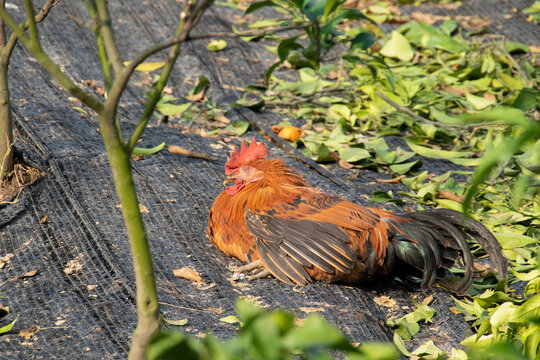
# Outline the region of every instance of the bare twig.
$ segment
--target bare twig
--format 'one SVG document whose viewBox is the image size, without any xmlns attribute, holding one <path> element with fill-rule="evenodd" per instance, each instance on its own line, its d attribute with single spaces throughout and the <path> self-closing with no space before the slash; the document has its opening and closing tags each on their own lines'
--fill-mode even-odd
<svg viewBox="0 0 540 360">
<path fill-rule="evenodd" d="M 206 34 L 190 35 L 187 40 L 200 40 L 204 39 L 224 37 L 228 38 L 251 37 L 265 37 L 292 30 L 302 30 L 310 26 L 311 23 L 304 25 L 294 25 L 283 27 L 261 32 L 248 32 L 242 33 L 222 32 L 210 33 Z"/>
<path fill-rule="evenodd" d="M 381 92 L 376 90 L 376 95 L 392 106 L 398 110 L 407 114 L 419 121 L 427 124 L 436 125 L 442 128 L 449 130 L 456 127 L 465 128 L 478 126 L 479 125 L 453 124 L 448 124 L 440 122 L 435 122 L 425 118 L 417 114 L 408 108 L 400 105 L 396 103 L 390 99 Z"/>
<path fill-rule="evenodd" d="M 407 176 L 405 175 L 401 175 L 395 178 L 387 179 L 374 179 L 375 182 L 382 183 L 398 183 Z"/>
<path fill-rule="evenodd" d="M 210 156 L 209 154 L 205 153 L 201 153 L 186 149 L 182 147 L 175 145 L 170 145 L 169 144 L 168 149 L 170 153 L 175 154 L 184 155 L 189 157 L 202 159 L 212 161 L 217 161 L 217 159 Z"/>
</svg>

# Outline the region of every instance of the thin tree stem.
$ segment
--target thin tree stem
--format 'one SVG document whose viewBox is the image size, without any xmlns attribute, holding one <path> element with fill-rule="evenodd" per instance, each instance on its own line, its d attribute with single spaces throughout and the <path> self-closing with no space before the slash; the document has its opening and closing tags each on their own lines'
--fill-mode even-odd
<svg viewBox="0 0 540 360">
<path fill-rule="evenodd" d="M 0 7 L 0 16 L 6 24 L 32 54 L 53 77 L 57 79 L 64 88 L 71 94 L 76 97 L 88 106 L 98 114 L 103 113 L 103 104 L 95 97 L 86 93 L 66 75 L 62 71 L 58 66 L 43 50 L 40 45 L 39 40 L 33 41 L 16 22 L 14 18 L 3 8 Z"/>
<path fill-rule="evenodd" d="M 97 16 L 99 19 L 99 30 L 103 39 L 104 45 L 106 49 L 107 53 L 109 59 L 116 76 L 121 72 L 124 67 L 121 54 L 119 50 L 116 42 L 114 37 L 114 33 L 112 27 L 112 23 L 108 9 L 108 0 L 96 0 L 95 3 L 97 11 Z"/>
</svg>

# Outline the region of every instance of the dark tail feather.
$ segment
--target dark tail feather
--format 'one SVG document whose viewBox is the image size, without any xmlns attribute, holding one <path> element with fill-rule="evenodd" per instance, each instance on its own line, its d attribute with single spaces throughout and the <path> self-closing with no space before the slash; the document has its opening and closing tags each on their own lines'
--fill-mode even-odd
<svg viewBox="0 0 540 360">
<path fill-rule="evenodd" d="M 464 275 L 456 290 L 460 292 L 467 290 L 472 283 L 473 269 L 473 259 L 465 234 L 475 239 L 486 251 L 491 257 L 493 262 L 501 277 L 506 277 L 506 262 L 503 257 L 500 245 L 493 235 L 481 223 L 465 217 L 457 211 L 445 209 L 433 209 L 419 212 L 405 214 L 401 216 L 404 220 L 385 219 L 387 223 L 392 224 L 398 230 L 393 239 L 393 248 L 396 257 L 413 266 L 423 270 L 423 278 L 422 285 L 431 285 L 435 282 L 437 269 L 441 267 L 448 269 L 461 257 L 463 263 Z"/>
</svg>

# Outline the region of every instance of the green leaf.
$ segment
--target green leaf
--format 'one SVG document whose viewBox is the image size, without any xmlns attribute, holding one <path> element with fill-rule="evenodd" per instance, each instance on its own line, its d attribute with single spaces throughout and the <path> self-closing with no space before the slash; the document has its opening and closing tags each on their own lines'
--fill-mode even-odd
<svg viewBox="0 0 540 360">
<path fill-rule="evenodd" d="M 527 45 L 508 40 L 507 39 L 504 43 L 504 47 L 506 51 L 510 54 L 519 53 L 527 53 L 529 52 L 529 48 Z"/>
<path fill-rule="evenodd" d="M 349 107 L 345 105 L 339 104 L 334 104 L 329 107 L 328 112 L 328 116 L 333 119 L 336 120 L 343 118 L 346 120 L 349 120 L 351 116 L 351 111 Z"/>
<path fill-rule="evenodd" d="M 210 82 L 208 78 L 204 76 L 199 76 L 197 85 L 190 92 L 191 95 L 195 94 L 199 94 L 205 88 L 210 84 Z"/>
<path fill-rule="evenodd" d="M 420 167 L 422 164 L 421 160 L 417 160 L 412 162 L 400 164 L 393 164 L 389 166 L 392 171 L 399 174 L 404 174 L 410 171 L 411 169 Z"/>
<path fill-rule="evenodd" d="M 410 322 L 417 322 L 421 321 L 430 322 L 435 314 L 435 309 L 427 305 L 419 305 L 413 312 L 408 314 L 403 317 Z"/>
<path fill-rule="evenodd" d="M 461 212 L 462 208 L 462 207 L 461 203 L 452 200 L 446 199 L 435 199 L 438 204 L 443 208 L 455 210 L 456 211 Z"/>
<path fill-rule="evenodd" d="M 82 108 L 77 106 L 73 106 L 72 109 L 81 112 L 81 113 L 86 115 L 88 113 Z"/>
<path fill-rule="evenodd" d="M 352 50 L 356 50 L 358 49 L 365 50 L 369 48 L 375 44 L 376 43 L 376 39 L 372 33 L 368 31 L 364 31 L 355 36 L 355 38 L 350 42 L 350 46 Z"/>
<path fill-rule="evenodd" d="M 281 41 L 278 46 L 277 49 L 278 55 L 280 59 L 281 62 L 285 61 L 289 55 L 290 51 L 303 48 L 303 46 L 297 43 L 296 40 L 298 39 L 299 35 Z"/>
<path fill-rule="evenodd" d="M 414 51 L 406 37 L 405 37 L 400 33 L 396 31 L 393 31 L 389 40 L 388 40 L 380 51 L 381 54 L 387 57 L 397 58 L 402 61 L 410 61 L 414 55 Z"/>
<path fill-rule="evenodd" d="M 338 0 L 326 0 L 326 2 L 324 12 L 324 18 L 326 18 L 339 6 L 341 2 Z"/>
<path fill-rule="evenodd" d="M 394 343 L 400 352 L 404 355 L 408 357 L 410 357 L 412 354 L 408 351 L 404 342 L 402 338 L 396 333 L 394 333 L 393 338 Z"/>
<path fill-rule="evenodd" d="M 161 68 L 165 65 L 165 62 L 146 62 L 139 64 L 135 69 L 136 71 L 145 72 L 151 72 L 157 70 Z M 129 62 L 124 62 L 124 65 L 129 65 Z"/>
<path fill-rule="evenodd" d="M 224 130 L 232 132 L 237 135 L 241 135 L 245 133 L 248 129 L 250 124 L 248 122 L 244 121 L 237 121 L 237 122 L 227 125 L 224 129 Z"/>
<path fill-rule="evenodd" d="M 536 294 L 523 303 L 512 315 L 511 320 L 514 322 L 524 322 L 533 320 L 538 321 L 540 318 L 540 294 Z"/>
<path fill-rule="evenodd" d="M 519 109 L 525 112 L 537 106 L 540 101 L 540 91 L 533 88 L 523 88 L 519 93 L 512 105 L 512 107 Z"/>
<path fill-rule="evenodd" d="M 418 145 L 409 140 L 406 140 L 408 145 L 413 151 L 422 156 L 433 158 L 448 159 L 459 158 L 469 156 L 474 154 L 470 152 L 456 151 L 449 151 L 437 149 L 428 148 L 423 146 Z"/>
<path fill-rule="evenodd" d="M 495 232 L 493 233 L 501 245 L 503 249 L 509 249 L 523 247 L 537 242 L 539 241 L 528 236 L 516 233 L 501 233 Z"/>
<path fill-rule="evenodd" d="M 166 318 L 163 318 L 163 320 L 167 323 L 171 325 L 179 326 L 183 326 L 187 324 L 188 323 L 188 319 L 186 318 L 187 319 L 170 320 Z"/>
<path fill-rule="evenodd" d="M 146 156 L 154 154 L 160 151 L 165 146 L 165 142 L 162 142 L 161 144 L 155 147 L 151 148 L 141 148 L 135 147 L 132 152 L 132 155 L 137 155 Z"/>
<path fill-rule="evenodd" d="M 497 327 L 505 325 L 509 322 L 515 317 L 514 315 L 518 307 L 510 302 L 505 302 L 499 306 L 495 312 L 491 314 L 490 318 L 490 322 L 493 327 Z M 537 308 L 537 312 L 538 310 L 539 308 Z"/>
<path fill-rule="evenodd" d="M 227 45 L 227 43 L 225 40 L 219 39 L 221 40 L 211 40 L 207 46 L 207 49 L 210 51 L 219 51 L 225 49 Z"/>
<path fill-rule="evenodd" d="M 221 321 L 230 324 L 232 324 L 241 323 L 240 319 L 236 316 L 234 315 L 231 315 L 224 317 L 219 320 Z"/>
<path fill-rule="evenodd" d="M 192 340 L 186 335 L 180 332 L 162 332 L 152 337 L 152 338 L 146 352 L 146 357 L 150 360 L 178 359 L 180 355 L 183 360 L 196 360 L 201 359 L 201 355 L 196 351 Z"/>
<path fill-rule="evenodd" d="M 423 344 L 413 351 L 412 354 L 420 356 L 433 355 L 438 355 L 443 352 L 443 351 L 436 346 L 431 339 L 429 341 Z"/>
<path fill-rule="evenodd" d="M 19 315 L 17 315 L 17 317 L 9 324 L 2 327 L 0 327 L 0 334 L 3 334 L 9 332 L 12 328 L 16 322 L 19 317 Z"/>
<path fill-rule="evenodd" d="M 270 6 L 271 7 L 277 7 L 278 5 L 272 1 L 266 0 L 268 1 L 263 1 L 251 3 L 249 7 L 245 10 L 244 15 L 246 15 L 255 11 L 261 8 Z"/>
<path fill-rule="evenodd" d="M 265 86 L 268 86 L 269 81 L 275 69 L 281 65 L 282 63 L 283 62 L 279 61 L 271 65 L 266 72 L 265 76 L 265 80 L 264 82 Z"/>
<path fill-rule="evenodd" d="M 307 349 L 321 347 L 330 347 L 334 349 L 352 350 L 352 347 L 343 334 L 338 331 L 335 327 L 330 324 L 321 316 L 317 314 L 311 314 L 306 319 L 302 326 L 291 330 L 283 339 L 283 346 L 290 349 Z"/>
<path fill-rule="evenodd" d="M 474 95 L 471 94 L 467 92 L 465 95 L 467 101 L 471 103 L 476 110 L 482 110 L 496 103 L 496 101 L 494 100 L 488 99 Z"/>
<path fill-rule="evenodd" d="M 457 41 L 440 29 L 434 28 L 433 26 L 416 21 L 412 21 L 400 26 L 396 31 L 403 33 L 408 40 L 415 45 L 435 48 L 455 54 L 468 50 L 466 43 Z"/>
<path fill-rule="evenodd" d="M 356 162 L 363 159 L 371 158 L 371 154 L 367 150 L 362 148 L 350 147 L 351 148 L 346 148 L 339 150 L 339 154 L 340 158 L 349 163 Z"/>
<path fill-rule="evenodd" d="M 192 105 L 192 103 L 187 103 L 179 105 L 167 103 L 162 103 L 164 104 L 159 104 L 156 106 L 156 110 L 161 114 L 165 116 L 176 116 L 181 114 L 188 110 Z"/>
<path fill-rule="evenodd" d="M 264 20 L 257 21 L 249 24 L 249 28 L 256 29 L 269 27 L 273 27 L 281 25 L 281 21 L 279 21 L 271 19 L 262 19 Z"/>
</svg>

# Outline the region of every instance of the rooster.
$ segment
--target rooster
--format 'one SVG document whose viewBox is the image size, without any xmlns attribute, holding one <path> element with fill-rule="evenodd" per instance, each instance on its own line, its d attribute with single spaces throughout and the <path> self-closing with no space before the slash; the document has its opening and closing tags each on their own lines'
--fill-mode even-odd
<svg viewBox="0 0 540 360">
<path fill-rule="evenodd" d="M 376 208 L 360 206 L 341 197 L 324 193 L 311 186 L 282 160 L 266 158 L 269 150 L 262 142 L 257 144 L 254 137 L 249 147 L 243 141 L 239 152 L 235 147 L 225 166 L 225 190 L 216 199 L 210 211 L 207 233 L 211 242 L 224 253 L 249 264 L 240 270 L 263 267 L 262 275 L 271 274 L 287 284 L 307 285 L 314 279 L 326 282 L 343 282 L 352 283 L 371 280 L 377 275 L 391 272 L 396 262 L 401 261 L 421 270 L 423 274 L 422 286 L 430 286 L 437 280 L 437 270 L 441 268 L 448 269 L 460 262 L 464 270 L 463 279 L 452 288 L 459 292 L 469 289 L 472 282 L 473 260 L 466 238 L 475 239 L 490 255 L 499 275 L 506 276 L 506 263 L 502 256 L 500 245 L 492 234 L 479 222 L 466 218 L 460 212 L 444 209 L 436 209 L 400 214 Z"/>
</svg>

